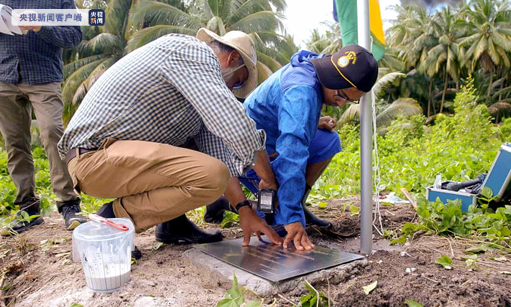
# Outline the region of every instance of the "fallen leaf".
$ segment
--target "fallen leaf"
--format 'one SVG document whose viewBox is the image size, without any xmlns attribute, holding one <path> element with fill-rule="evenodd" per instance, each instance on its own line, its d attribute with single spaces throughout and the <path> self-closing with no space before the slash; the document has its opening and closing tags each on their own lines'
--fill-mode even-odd
<svg viewBox="0 0 511 307">
<path fill-rule="evenodd" d="M 155 251 L 160 249 L 163 245 L 163 243 L 161 242 L 157 242 L 152 246 L 152 250 L 154 250 Z"/>
<path fill-rule="evenodd" d="M 493 260 L 501 262 L 506 262 L 508 261 L 506 257 L 505 256 L 501 256 L 501 257 L 494 258 Z"/>
<path fill-rule="evenodd" d="M 58 258 L 65 257 L 70 255 L 72 253 L 70 252 L 63 252 L 65 253 L 61 253 L 54 255 Z"/>
<path fill-rule="evenodd" d="M 406 303 L 408 307 L 423 307 L 423 305 L 415 301 L 407 299 L 405 299 L 405 303 Z"/>
<path fill-rule="evenodd" d="M 449 257 L 445 255 L 441 255 L 441 257 L 436 260 L 435 263 L 438 264 L 442 265 L 445 269 L 452 269 L 451 264 L 452 266 L 452 259 Z"/>
<path fill-rule="evenodd" d="M 488 246 L 483 244 L 475 246 L 472 246 L 464 250 L 464 253 L 484 253 L 488 251 Z"/>
<path fill-rule="evenodd" d="M 370 294 L 376 287 L 377 285 L 377 281 L 374 282 L 369 285 L 363 287 L 363 289 L 366 295 Z"/>
</svg>

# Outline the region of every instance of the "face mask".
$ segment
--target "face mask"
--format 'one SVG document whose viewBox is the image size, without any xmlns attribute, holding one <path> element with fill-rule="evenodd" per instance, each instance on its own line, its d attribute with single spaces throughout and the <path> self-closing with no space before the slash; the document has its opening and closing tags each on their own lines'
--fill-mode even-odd
<svg viewBox="0 0 511 307">
<path fill-rule="evenodd" d="M 241 69 L 246 66 L 246 64 L 242 64 L 242 65 L 235 68 L 227 68 L 222 71 L 222 75 L 225 82 L 228 83 L 233 74 L 240 69 Z M 234 86 L 233 89 L 239 89 L 243 87 L 244 83 L 242 83 L 242 84 Z"/>
<path fill-rule="evenodd" d="M 228 81 L 230 76 L 237 71 L 242 68 L 246 66 L 246 64 L 242 64 L 241 66 L 234 68 L 227 68 L 223 70 L 222 75 L 224 80 L 227 81 Z"/>
</svg>

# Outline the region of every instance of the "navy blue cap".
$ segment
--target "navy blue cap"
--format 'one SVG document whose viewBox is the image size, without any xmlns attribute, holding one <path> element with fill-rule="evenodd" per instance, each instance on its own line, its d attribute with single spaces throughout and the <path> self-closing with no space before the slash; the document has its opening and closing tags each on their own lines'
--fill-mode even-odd
<svg viewBox="0 0 511 307">
<path fill-rule="evenodd" d="M 364 92 L 369 92 L 377 80 L 378 72 L 378 66 L 377 62 L 372 54 L 364 48 L 358 45 L 348 45 L 332 55 L 329 55 L 322 58 L 318 58 L 311 61 L 314 66 L 320 82 L 324 87 L 331 89 L 341 89 L 354 87 Z"/>
</svg>

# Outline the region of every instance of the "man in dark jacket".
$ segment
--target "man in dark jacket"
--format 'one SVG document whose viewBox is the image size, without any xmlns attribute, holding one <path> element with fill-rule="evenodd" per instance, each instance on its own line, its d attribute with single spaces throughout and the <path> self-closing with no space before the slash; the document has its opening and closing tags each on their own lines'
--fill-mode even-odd
<svg viewBox="0 0 511 307">
<path fill-rule="evenodd" d="M 28 32 L 24 35 L 9 35 L 0 33 L 0 131 L 4 138 L 8 157 L 8 170 L 18 191 L 14 204 L 20 208 L 17 216 L 9 226 L 1 231 L 3 236 L 21 232 L 44 222 L 40 214 L 40 201 L 35 192 L 34 164 L 31 152 L 31 138 L 30 129 L 33 110 L 38 123 L 41 141 L 49 160 L 51 181 L 54 192 L 59 199 L 56 206 L 63 215 L 67 229 L 72 230 L 85 220 L 80 215 L 80 200 L 74 189 L 64 161 L 60 159 L 57 148 L 57 144 L 63 133 L 62 113 L 63 107 L 61 84 L 63 80 L 63 63 L 62 56 L 63 48 L 72 48 L 79 44 L 82 38 L 81 28 L 77 26 L 32 26 L 20 28 Z M 0 4 L 6 5 L 14 9 L 75 9 L 74 0 L 43 0 L 39 1 L 27 0 L 0 0 Z M 27 212 L 32 218 L 28 220 L 22 218 L 21 211 Z"/>
</svg>

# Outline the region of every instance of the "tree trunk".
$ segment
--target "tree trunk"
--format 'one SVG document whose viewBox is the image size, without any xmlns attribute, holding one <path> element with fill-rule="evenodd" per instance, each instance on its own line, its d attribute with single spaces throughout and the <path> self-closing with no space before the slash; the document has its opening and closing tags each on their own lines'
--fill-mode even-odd
<svg viewBox="0 0 511 307">
<path fill-rule="evenodd" d="M 504 87 L 506 80 L 505 76 L 504 75 L 503 73 L 504 78 L 501 83 L 500 91 L 499 96 L 498 102 L 499 101 L 503 100 L 502 99 L 502 90 Z"/>
<path fill-rule="evenodd" d="M 430 78 L 429 91 L 428 103 L 427 110 L 427 117 L 429 118 L 431 116 L 431 112 L 432 96 L 432 86 L 433 80 L 434 79 Z"/>
<path fill-rule="evenodd" d="M 442 97 L 441 105 L 439 113 L 442 113 L 443 111 L 443 109 L 445 98 L 446 93 L 447 89 L 448 75 L 445 69 L 445 79 L 443 92 Z"/>
<path fill-rule="evenodd" d="M 488 105 L 489 100 L 492 88 L 493 78 L 494 70 L 492 65 L 490 73 L 490 81 L 489 85 L 486 99 L 485 104 Z"/>
<path fill-rule="evenodd" d="M 456 93 L 460 92 L 459 91 L 459 79 L 457 79 L 456 82 Z"/>
</svg>

